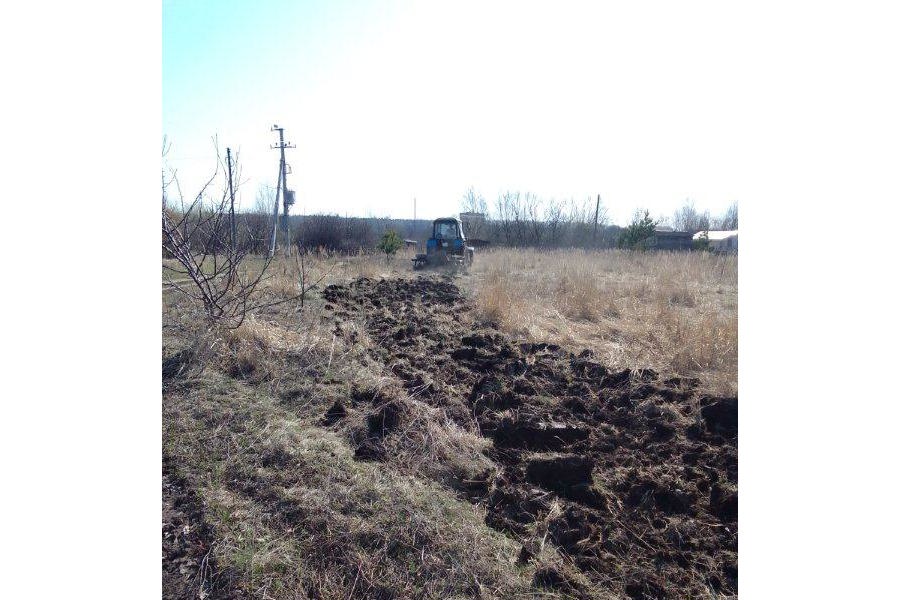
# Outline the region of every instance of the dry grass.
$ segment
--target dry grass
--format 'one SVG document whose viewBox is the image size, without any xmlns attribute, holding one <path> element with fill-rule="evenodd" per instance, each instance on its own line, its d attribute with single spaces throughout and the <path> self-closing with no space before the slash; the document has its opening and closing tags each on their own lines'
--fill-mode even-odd
<svg viewBox="0 0 900 600">
<path fill-rule="evenodd" d="M 414 254 L 413 250 L 403 249 L 394 256 L 389 258 L 380 253 L 361 253 L 350 255 L 345 255 L 326 252 L 311 252 L 305 255 L 303 265 L 307 288 L 318 282 L 316 289 L 321 289 L 330 284 L 349 281 L 361 277 L 374 279 L 390 277 L 409 276 L 412 270 L 410 260 Z M 299 295 L 301 288 L 301 265 L 295 251 L 287 255 L 279 254 L 273 259 L 259 288 L 259 292 L 285 298 Z M 265 264 L 264 257 L 248 257 L 242 266 L 247 277 L 254 277 Z M 164 298 L 173 298 L 178 295 L 165 284 L 167 278 L 188 283 L 184 276 L 177 276 L 163 269 Z M 163 264 L 173 265 L 175 261 L 163 260 Z"/>
<path fill-rule="evenodd" d="M 510 334 L 530 340 L 557 342 L 572 349 L 589 348 L 605 363 L 618 368 L 651 367 L 664 372 L 700 377 L 710 390 L 729 394 L 737 391 L 737 257 L 699 253 L 657 253 L 512 250 L 498 249 L 479 254 L 471 277 L 460 282 L 472 291 L 481 319 L 496 322 Z"/>
<path fill-rule="evenodd" d="M 320 280 L 318 288 L 322 288 L 330 284 L 365 277 L 375 279 L 382 277 L 393 277 L 407 275 L 411 272 L 411 259 L 416 252 L 411 249 L 403 249 L 390 259 L 381 253 L 359 253 L 351 255 L 344 255 L 327 252 L 311 252 L 305 255 L 303 266 L 308 287 Z M 269 266 L 265 277 L 260 286 L 260 291 L 282 297 L 293 297 L 300 293 L 301 267 L 294 250 L 289 255 L 278 254 Z M 254 276 L 265 263 L 265 258 L 256 256 L 247 258 L 242 266 L 248 277 Z M 186 276 L 173 273 L 164 266 L 178 267 L 176 261 L 163 259 L 163 282 L 168 279 L 187 282 Z M 175 290 L 166 289 L 168 297 Z"/>
<path fill-rule="evenodd" d="M 508 334 L 529 340 L 555 342 L 573 349 L 590 348 L 604 362 L 617 368 L 652 368 L 681 375 L 700 376 L 712 392 L 729 393 L 737 392 L 737 324 L 738 314 L 737 257 L 698 253 L 638 253 L 619 251 L 588 252 L 575 250 L 540 251 L 527 249 L 499 249 L 479 253 L 471 274 L 456 278 L 459 285 L 472 293 L 481 319 L 498 323 Z M 413 276 L 409 261 L 413 251 L 403 250 L 393 260 L 373 253 L 348 256 L 310 254 L 306 259 L 307 282 L 321 280 L 317 288 L 362 277 L 371 278 Z M 289 298 L 299 293 L 300 269 L 295 257 L 277 257 L 262 288 L 274 298 Z M 178 302 L 173 292 L 164 295 L 168 303 Z M 317 295 L 313 289 L 308 298 L 315 306 Z M 259 266 L 251 261 L 246 267 L 251 271 Z"/>
<path fill-rule="evenodd" d="M 345 319 L 339 336 L 321 316 L 321 298 L 314 292 L 303 310 L 289 302 L 251 316 L 237 330 L 201 331 L 195 311 L 174 293 L 164 295 L 163 356 L 197 355 L 206 366 L 178 376 L 180 382 L 166 387 L 163 400 L 163 449 L 201 500 L 216 541 L 212 551 L 220 568 L 229 570 L 248 597 L 366 598 L 371 597 L 534 597 L 534 573 L 544 565 L 565 565 L 547 540 L 547 519 L 535 525 L 529 544 L 537 548 L 538 561 L 522 568 L 514 563 L 521 543 L 485 526 L 483 510 L 457 498 L 454 483 L 495 469 L 484 439 L 460 429 L 440 411 L 401 391 L 388 399 L 403 404 L 405 419 L 383 442 L 387 455 L 382 463 L 353 460 L 353 438 L 373 406 L 354 408 L 348 400 L 356 386 L 388 391 L 402 387 L 390 368 L 369 356 L 374 343 L 361 320 Z M 570 349 L 591 348 L 604 363 L 619 367 L 651 367 L 680 374 L 700 375 L 709 387 L 729 392 L 737 383 L 737 259 L 695 254 L 685 255 L 497 250 L 479 254 L 471 274 L 458 277 L 455 282 L 472 293 L 480 318 L 497 322 L 516 337 L 561 343 Z M 389 261 L 377 255 L 311 256 L 306 263 L 313 280 L 325 275 L 320 287 L 361 277 L 413 276 L 407 255 Z M 266 283 L 267 294 L 287 298 L 296 294 L 299 272 L 294 258 L 278 258 Z M 348 406 L 349 415 L 330 431 L 321 427 L 320 418 L 336 399 Z"/>
<path fill-rule="evenodd" d="M 521 572 L 514 564 L 518 544 L 487 527 L 480 511 L 429 480 L 399 473 L 380 464 L 356 461 L 345 439 L 295 416 L 283 402 L 233 379 L 211 373 L 204 384 L 189 392 L 170 396 L 164 404 L 164 449 L 203 500 L 204 516 L 215 532 L 214 556 L 220 568 L 233 572 L 236 582 L 251 598 L 311 597 L 332 599 L 384 597 L 527 597 L 531 572 Z"/>
<path fill-rule="evenodd" d="M 498 323 L 506 332 L 523 339 L 555 342 L 575 350 L 591 348 L 602 361 L 616 368 L 652 368 L 665 372 L 700 377 L 712 392 L 735 393 L 737 388 L 737 326 L 738 314 L 737 257 L 699 253 L 638 253 L 619 251 L 588 252 L 575 250 L 540 251 L 525 249 L 498 249 L 479 253 L 471 273 L 457 278 L 456 283 L 473 294 L 480 318 Z M 371 278 L 413 276 L 409 261 L 413 251 L 403 250 L 392 260 L 373 253 L 348 256 L 310 254 L 306 259 L 307 281 L 322 279 L 318 287 L 362 277 Z M 264 290 L 275 298 L 288 298 L 299 293 L 300 270 L 295 257 L 277 257 L 264 284 Z M 314 313 L 317 293 L 308 295 Z M 173 293 L 166 293 L 166 302 L 178 302 Z M 250 262 L 248 270 L 258 266 Z"/>
<path fill-rule="evenodd" d="M 469 478 L 493 466 L 483 453 L 487 441 L 460 429 L 437 410 L 400 391 L 394 400 L 403 403 L 407 419 L 383 441 L 388 456 L 383 464 L 354 460 L 351 430 L 364 422 L 369 406 L 354 411 L 332 432 L 321 427 L 320 417 L 335 399 L 346 403 L 353 387 L 400 390 L 399 383 L 387 367 L 368 358 L 367 350 L 372 343 L 361 323 L 343 322 L 354 343 L 333 334 L 313 305 L 303 312 L 282 304 L 276 311 L 250 317 L 238 329 L 213 332 L 190 331 L 192 319 L 185 305 L 174 301 L 166 306 L 173 333 L 164 334 L 164 352 L 168 355 L 188 338 L 206 346 L 204 369 L 195 367 L 166 390 L 163 400 L 163 451 L 203 502 L 204 518 L 216 535 L 212 554 L 220 571 L 229 573 L 233 583 L 250 597 L 269 598 L 473 597 L 496 598 L 535 597 L 530 587 L 536 566 L 522 568 L 514 564 L 520 544 L 485 525 L 483 510 L 457 498 L 454 491 L 442 485 Z M 378 260 L 364 259 L 345 268 L 354 274 L 367 265 L 378 267 Z M 559 556 L 550 548 L 540 556 L 545 562 L 559 562 Z"/>
</svg>

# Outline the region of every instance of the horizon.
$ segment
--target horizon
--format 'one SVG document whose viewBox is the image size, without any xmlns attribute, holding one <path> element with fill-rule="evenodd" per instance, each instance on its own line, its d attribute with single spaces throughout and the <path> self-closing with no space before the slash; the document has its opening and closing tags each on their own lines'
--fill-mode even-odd
<svg viewBox="0 0 900 600">
<path fill-rule="evenodd" d="M 438 219 L 445 218 L 456 218 L 463 220 L 462 216 L 466 211 L 457 210 L 456 212 L 446 214 L 435 217 L 424 217 L 377 215 L 366 215 L 342 214 L 323 212 L 311 212 L 301 213 L 291 212 L 288 216 L 292 219 L 299 219 L 311 217 L 333 217 L 341 219 L 352 219 L 382 221 L 413 222 L 423 224 L 428 224 Z M 681 230 L 675 230 L 671 224 L 671 216 L 665 216 L 667 220 L 656 220 L 656 227 L 658 231 L 667 231 L 684 232 Z M 722 229 L 714 225 L 712 220 L 723 215 L 710 214 L 710 227 L 700 231 L 719 232 L 729 232 L 738 230 Z M 610 221 L 597 226 L 601 228 L 613 228 L 626 229 L 631 223 L 619 224 Z M 251 207 L 245 206 L 240 209 L 236 206 L 235 212 L 239 215 L 246 215 L 259 214 Z M 483 214 L 488 222 L 493 221 L 499 221 L 489 213 L 471 213 L 475 214 Z M 546 222 L 542 217 L 538 222 Z M 584 221 L 589 224 L 593 221 Z"/>
<path fill-rule="evenodd" d="M 648 209 L 654 218 L 669 217 L 688 200 L 714 218 L 743 200 L 739 168 L 727 150 L 742 137 L 733 115 L 742 102 L 739 66 L 744 58 L 739 13 L 710 2 L 674 7 L 568 5 L 544 11 L 532 5 L 502 3 L 437 6 L 402 0 L 357 6 L 345 1 L 295 4 L 282 0 L 249 4 L 163 1 L 163 132 L 172 146 L 166 161 L 178 172 L 186 198 L 195 194 L 215 166 L 214 135 L 222 154 L 227 146 L 241 156 L 242 177 L 237 200 L 243 210 L 254 205 L 258 189 L 275 186 L 278 161 L 272 124 L 279 124 L 296 147 L 285 152 L 292 171 L 287 180 L 297 199 L 291 214 L 328 214 L 412 218 L 414 198 L 418 216 L 425 220 L 459 212 L 462 195 L 471 186 L 487 200 L 489 211 L 497 196 L 507 191 L 529 192 L 545 200 L 593 202 L 600 193 L 612 224 L 626 226 L 635 210 Z"/>
</svg>

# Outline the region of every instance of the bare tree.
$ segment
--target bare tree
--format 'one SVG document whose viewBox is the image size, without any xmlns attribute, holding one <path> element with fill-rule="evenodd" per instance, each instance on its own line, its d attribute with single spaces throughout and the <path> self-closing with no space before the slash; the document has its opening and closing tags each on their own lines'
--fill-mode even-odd
<svg viewBox="0 0 900 600">
<path fill-rule="evenodd" d="M 620 228 L 609 225 L 608 209 L 601 203 L 597 203 L 595 198 L 587 198 L 581 201 L 569 200 L 564 202 L 553 199 L 545 199 L 533 194 L 508 191 L 498 196 L 493 205 L 494 210 L 489 225 L 489 235 L 493 241 L 511 246 L 586 247 L 612 246 L 616 243 Z"/>
<path fill-rule="evenodd" d="M 217 163 L 215 172 L 186 206 L 176 172 L 170 169 L 168 179 L 163 175 L 162 244 L 165 254 L 174 259 L 174 263 L 164 263 L 164 276 L 171 287 L 202 305 L 204 312 L 211 323 L 228 328 L 236 328 L 242 323 L 249 311 L 287 301 L 268 302 L 258 296 L 257 291 L 271 262 L 268 258 L 255 270 L 248 269 L 244 263 L 252 248 L 252 243 L 230 244 L 231 220 L 228 187 L 224 184 L 221 195 L 214 198 L 207 194 L 224 166 L 217 147 Z M 178 204 L 174 207 L 168 189 L 173 186 L 177 190 Z"/>
<path fill-rule="evenodd" d="M 275 193 L 271 186 L 265 185 L 260 185 L 257 190 L 253 212 L 266 215 L 271 215 L 276 201 L 275 197 Z"/>
<path fill-rule="evenodd" d="M 540 246 L 543 241 L 545 227 L 541 219 L 541 212 L 542 202 L 541 198 L 533 194 L 526 192 L 523 205 L 524 219 L 525 223 L 523 240 L 524 244 L 532 246 Z"/>
<path fill-rule="evenodd" d="M 684 205 L 675 212 L 672 217 L 672 225 L 676 231 L 685 231 L 691 233 L 708 230 L 710 225 L 709 212 L 708 210 L 701 213 L 696 209 L 692 200 L 687 199 Z"/>
<path fill-rule="evenodd" d="M 335 250 L 340 249 L 344 242 L 343 238 L 345 230 L 341 217 L 334 215 L 308 215 L 303 217 L 299 226 L 298 249 L 302 246 L 315 249 L 320 248 L 328 250 Z"/>
<path fill-rule="evenodd" d="M 591 245 L 592 238 L 594 211 L 595 206 L 591 197 L 579 202 L 572 198 L 568 202 L 566 208 L 567 216 L 567 243 L 572 246 L 579 247 L 586 247 Z"/>
<path fill-rule="evenodd" d="M 378 238 L 378 234 L 375 230 L 373 219 L 369 218 L 350 218 L 346 220 L 346 232 L 344 235 L 343 250 L 349 252 L 358 252 L 368 248 L 374 247 Z"/>
<path fill-rule="evenodd" d="M 492 217 L 492 228 L 495 239 L 511 246 L 539 246 L 544 245 L 556 247 L 563 245 L 567 237 L 571 237 L 570 231 L 573 218 L 579 218 L 576 211 L 571 210 L 568 205 L 555 199 L 545 200 L 538 196 L 529 192 L 524 193 L 507 191 L 499 196 L 495 203 L 495 213 Z"/>
<path fill-rule="evenodd" d="M 598 227 L 606 227 L 609 223 L 608 208 L 602 201 L 599 197 L 595 206 L 595 222 Z"/>
<path fill-rule="evenodd" d="M 738 205 L 736 202 L 731 204 L 723 215 L 713 220 L 713 226 L 720 230 L 738 230 Z"/>
<path fill-rule="evenodd" d="M 563 204 L 553 199 L 547 202 L 543 212 L 543 219 L 545 226 L 545 237 L 544 244 L 550 247 L 559 247 L 562 240 L 563 235 L 568 223 L 568 217 L 565 212 Z"/>
<path fill-rule="evenodd" d="M 512 195 L 509 191 L 497 197 L 495 204 L 495 209 L 497 222 L 498 236 L 503 238 L 505 245 L 512 245 L 513 241 L 513 237 L 511 224 L 512 200 Z"/>
<path fill-rule="evenodd" d="M 469 212 L 481 214 L 487 214 L 487 203 L 484 197 L 475 191 L 473 187 L 470 186 L 463 195 L 461 202 L 461 207 L 463 212 Z"/>
<path fill-rule="evenodd" d="M 471 238 L 476 239 L 482 239 L 486 233 L 487 202 L 483 196 L 475 191 L 474 188 L 470 186 L 463 195 L 461 202 L 461 217 L 466 235 Z"/>
</svg>

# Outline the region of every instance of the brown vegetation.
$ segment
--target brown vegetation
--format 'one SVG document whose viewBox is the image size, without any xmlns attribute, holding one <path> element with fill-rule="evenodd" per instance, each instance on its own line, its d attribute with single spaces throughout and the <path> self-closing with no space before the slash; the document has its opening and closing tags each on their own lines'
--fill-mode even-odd
<svg viewBox="0 0 900 600">
<path fill-rule="evenodd" d="M 650 368 L 679 375 L 699 376 L 711 390 L 722 393 L 737 393 L 737 257 L 699 253 L 638 253 L 612 250 L 597 252 L 498 249 L 478 254 L 471 280 L 462 280 L 463 287 L 471 290 L 483 320 L 495 322 L 511 335 L 532 341 L 549 341 L 575 348 L 590 348 L 605 364 L 619 368 Z"/>
<path fill-rule="evenodd" d="M 299 300 L 258 308 L 235 329 L 206 327 L 202 307 L 171 290 L 164 293 L 163 376 L 164 526 L 164 583 L 175 597 L 250 598 L 567 598 L 721 597 L 736 593 L 736 447 L 731 424 L 737 405 L 702 394 L 736 387 L 736 259 L 698 255 L 501 251 L 478 255 L 472 273 L 446 280 L 432 274 L 413 279 L 407 259 L 309 253 L 304 264 L 308 281 L 321 280 L 301 307 Z M 300 264 L 294 257 L 275 259 L 258 290 L 274 299 L 295 298 L 300 285 Z M 561 346 L 522 345 L 526 341 L 555 342 Z"/>
</svg>

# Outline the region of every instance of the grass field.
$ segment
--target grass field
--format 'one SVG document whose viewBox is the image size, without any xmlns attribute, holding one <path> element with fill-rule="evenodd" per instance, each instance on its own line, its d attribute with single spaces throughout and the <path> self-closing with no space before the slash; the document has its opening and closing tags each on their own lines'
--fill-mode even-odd
<svg viewBox="0 0 900 600">
<path fill-rule="evenodd" d="M 729 420 L 737 384 L 737 258 L 702 254 L 497 250 L 481 253 L 469 274 L 413 273 L 407 256 L 307 257 L 307 281 L 322 280 L 302 305 L 295 301 L 260 310 L 233 331 L 207 326 L 197 305 L 163 286 L 163 580 L 166 597 L 261 598 L 579 598 L 726 597 L 736 594 L 736 439 Z M 297 294 L 300 265 L 295 258 L 278 258 L 260 292 L 276 299 Z M 543 474 L 546 466 L 572 480 L 562 485 Z"/>
<path fill-rule="evenodd" d="M 653 254 L 613 251 L 604 252 L 513 250 L 500 249 L 483 254 L 473 270 L 472 279 L 462 284 L 473 291 L 480 311 L 487 318 L 496 319 L 509 334 L 534 341 L 551 341 L 572 348 L 591 348 L 604 363 L 619 368 L 654 368 L 661 371 L 700 377 L 709 388 L 717 393 L 733 394 L 737 393 L 738 323 L 737 257 L 698 253 L 665 253 Z"/>
<path fill-rule="evenodd" d="M 476 302 L 482 318 L 496 321 L 506 333 L 525 340 L 554 342 L 573 349 L 591 348 L 604 363 L 617 368 L 651 368 L 676 374 L 700 377 L 711 392 L 726 394 L 737 393 L 738 341 L 738 257 L 703 253 L 640 253 L 612 250 L 597 252 L 570 250 L 496 249 L 479 253 L 470 274 L 457 275 L 455 281 Z M 411 251 L 404 251 L 392 260 L 376 255 L 308 257 L 305 265 L 309 282 L 323 278 L 318 288 L 360 277 L 378 278 L 414 275 L 410 268 Z M 270 268 L 271 277 L 264 286 L 284 296 L 297 292 L 300 270 L 295 258 L 278 257 Z M 247 261 L 248 270 L 258 269 L 265 261 L 257 257 Z M 163 274 L 173 279 L 184 278 L 164 270 Z"/>
</svg>

